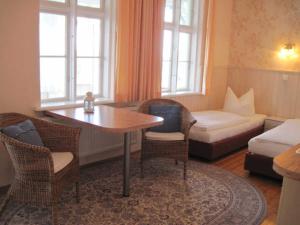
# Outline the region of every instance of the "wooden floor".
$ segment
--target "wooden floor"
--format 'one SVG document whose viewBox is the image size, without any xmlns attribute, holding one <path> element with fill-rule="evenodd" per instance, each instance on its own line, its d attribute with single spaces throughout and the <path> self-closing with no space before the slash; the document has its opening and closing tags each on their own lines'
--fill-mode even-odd
<svg viewBox="0 0 300 225">
<path fill-rule="evenodd" d="M 265 197 L 268 205 L 268 213 L 266 218 L 262 224 L 265 225 L 275 225 L 276 223 L 277 212 L 278 208 L 281 189 L 281 182 L 268 178 L 255 175 L 251 175 L 243 168 L 246 150 L 245 149 L 212 163 L 217 166 L 229 171 L 237 175 L 247 179 L 248 181 L 261 190 Z"/>
</svg>

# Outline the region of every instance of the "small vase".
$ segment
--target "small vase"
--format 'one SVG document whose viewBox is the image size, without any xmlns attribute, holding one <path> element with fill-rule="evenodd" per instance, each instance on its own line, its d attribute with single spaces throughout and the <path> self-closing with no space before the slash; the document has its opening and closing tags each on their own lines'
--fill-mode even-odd
<svg viewBox="0 0 300 225">
<path fill-rule="evenodd" d="M 84 100 L 84 111 L 87 113 L 93 113 L 94 111 L 94 105 L 95 97 L 94 99 L 93 94 L 92 92 L 88 92 L 87 91 L 86 96 Z"/>
</svg>

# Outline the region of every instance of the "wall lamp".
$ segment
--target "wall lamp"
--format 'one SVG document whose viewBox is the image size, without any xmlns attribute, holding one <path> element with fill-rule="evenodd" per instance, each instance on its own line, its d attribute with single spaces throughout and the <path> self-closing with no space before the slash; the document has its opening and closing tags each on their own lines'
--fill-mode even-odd
<svg viewBox="0 0 300 225">
<path fill-rule="evenodd" d="M 278 54 L 279 58 L 284 59 L 293 59 L 298 58 L 298 56 L 295 46 L 296 45 L 292 43 L 288 43 L 283 46 L 285 47 L 282 47 Z"/>
</svg>

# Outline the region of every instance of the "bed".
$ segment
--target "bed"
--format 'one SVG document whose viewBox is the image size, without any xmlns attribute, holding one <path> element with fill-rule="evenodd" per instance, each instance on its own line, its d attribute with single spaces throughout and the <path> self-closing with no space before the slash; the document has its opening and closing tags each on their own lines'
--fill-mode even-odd
<svg viewBox="0 0 300 225">
<path fill-rule="evenodd" d="M 221 111 L 203 111 L 201 112 L 191 112 L 197 121 L 197 122 L 191 129 L 189 139 L 190 139 L 189 150 L 190 155 L 200 157 L 209 160 L 213 160 L 226 155 L 247 145 L 250 139 L 262 133 L 263 131 L 264 120 L 266 116 L 259 114 L 255 114 L 251 116 L 242 116 L 236 113 Z"/>
<path fill-rule="evenodd" d="M 278 179 L 282 179 L 282 177 L 273 171 L 272 167 L 273 165 L 273 158 L 278 155 L 287 150 L 291 147 L 300 143 L 300 119 L 291 119 L 286 121 L 282 124 L 258 136 L 253 138 L 249 141 L 248 148 L 248 153 L 246 154 L 245 163 L 244 165 L 245 169 L 251 172 L 267 176 Z"/>
</svg>

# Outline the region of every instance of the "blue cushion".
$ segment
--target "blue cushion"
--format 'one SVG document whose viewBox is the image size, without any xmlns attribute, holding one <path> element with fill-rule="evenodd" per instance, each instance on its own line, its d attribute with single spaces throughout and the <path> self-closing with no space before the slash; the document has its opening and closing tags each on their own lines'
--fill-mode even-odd
<svg viewBox="0 0 300 225">
<path fill-rule="evenodd" d="M 164 122 L 163 125 L 158 126 L 150 128 L 149 130 L 155 132 L 160 132 L 164 133 L 169 132 L 176 132 L 180 131 L 181 125 L 181 107 L 176 105 L 166 105 L 154 104 L 149 106 L 149 114 L 156 116 L 158 116 L 164 118 Z"/>
<path fill-rule="evenodd" d="M 26 120 L 26 121 L 13 125 L 3 128 L 1 130 L 4 134 L 8 136 L 16 139 L 22 142 L 23 142 L 34 145 L 40 146 L 44 146 L 40 136 L 31 120 Z"/>
</svg>

